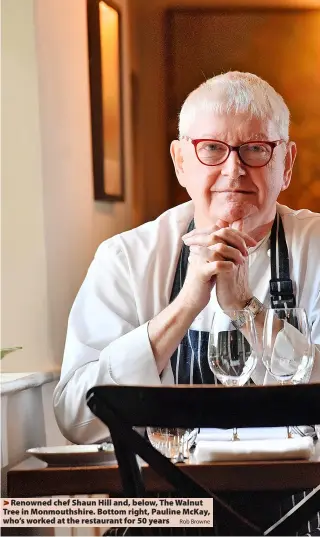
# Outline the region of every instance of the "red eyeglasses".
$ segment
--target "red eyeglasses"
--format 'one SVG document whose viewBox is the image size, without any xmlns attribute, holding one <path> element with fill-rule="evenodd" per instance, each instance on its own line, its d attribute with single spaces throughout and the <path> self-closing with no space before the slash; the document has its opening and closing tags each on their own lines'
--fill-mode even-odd
<svg viewBox="0 0 320 537">
<path fill-rule="evenodd" d="M 194 146 L 197 158 L 203 164 L 209 166 L 216 166 L 224 163 L 228 158 L 232 151 L 236 151 L 241 162 L 245 165 L 251 167 L 262 167 L 268 164 L 272 158 L 274 149 L 282 143 L 285 143 L 285 140 L 267 141 L 249 141 L 238 146 L 232 146 L 222 141 L 210 139 L 194 139 L 187 137 L 181 137 L 184 139 L 191 142 Z"/>
</svg>

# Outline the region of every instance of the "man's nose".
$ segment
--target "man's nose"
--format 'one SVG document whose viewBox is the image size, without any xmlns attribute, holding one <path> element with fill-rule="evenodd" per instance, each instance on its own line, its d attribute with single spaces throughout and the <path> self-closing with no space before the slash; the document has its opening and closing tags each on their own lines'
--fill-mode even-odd
<svg viewBox="0 0 320 537">
<path fill-rule="evenodd" d="M 234 178 L 241 176 L 246 174 L 245 166 L 244 165 L 241 161 L 237 153 L 238 152 L 234 150 L 232 151 L 231 151 L 227 159 L 221 166 L 221 174 L 227 176 Z"/>
</svg>

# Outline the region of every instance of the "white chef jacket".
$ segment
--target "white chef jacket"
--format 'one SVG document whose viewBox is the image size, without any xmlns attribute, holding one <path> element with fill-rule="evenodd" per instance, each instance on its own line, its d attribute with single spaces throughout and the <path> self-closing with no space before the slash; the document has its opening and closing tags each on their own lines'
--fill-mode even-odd
<svg viewBox="0 0 320 537">
<path fill-rule="evenodd" d="M 100 245 L 70 312 L 66 341 L 60 380 L 54 392 L 54 410 L 59 427 L 66 437 L 76 443 L 94 443 L 103 440 L 107 433 L 105 425 L 93 416 L 86 404 L 85 396 L 88 390 L 95 385 L 169 385 L 174 383 L 170 360 L 160 379 L 148 335 L 148 322 L 168 305 L 179 256 L 183 243 L 181 238 L 186 232 L 194 213 L 193 202 L 189 201 L 167 211 L 153 221 L 108 239 Z M 315 345 L 315 359 L 310 382 L 320 381 L 320 214 L 305 210 L 295 211 L 277 203 L 277 210 L 281 213 L 290 259 L 290 272 L 298 307 L 305 308 L 312 330 L 312 340 Z M 262 302 L 270 308 L 269 292 L 270 266 L 269 240 L 263 240 L 256 247 L 249 250 L 249 281 L 251 292 Z M 191 328 L 204 330 L 212 311 L 219 307 L 213 288 L 211 302 L 194 321 Z M 256 384 L 274 383 L 266 372 L 264 365 L 260 361 L 252 377 Z"/>
</svg>

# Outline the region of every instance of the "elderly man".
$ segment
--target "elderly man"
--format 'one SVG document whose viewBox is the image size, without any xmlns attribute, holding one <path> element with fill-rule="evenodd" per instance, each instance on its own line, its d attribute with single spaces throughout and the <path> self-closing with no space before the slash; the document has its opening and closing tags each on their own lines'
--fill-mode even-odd
<svg viewBox="0 0 320 537">
<path fill-rule="evenodd" d="M 320 215 L 306 210 L 293 210 L 277 203 L 278 195 L 289 186 L 297 150 L 294 142 L 289 140 L 289 111 L 281 96 L 265 81 L 250 73 L 229 72 L 206 81 L 188 96 L 181 109 L 179 125 L 179 139 L 172 142 L 170 150 L 178 181 L 187 191 L 192 201 L 169 210 L 153 221 L 105 241 L 99 248 L 73 306 L 70 316 L 61 378 L 54 395 L 54 405 L 57 421 L 65 436 L 77 443 L 100 442 L 105 434 L 105 428 L 90 412 L 85 403 L 85 395 L 88 389 L 97 384 L 159 384 L 217 382 L 213 375 L 200 376 L 207 355 L 200 336 L 208 332 L 208 322 L 215 310 L 248 309 L 254 314 L 258 332 L 263 325 L 266 307 L 305 307 L 312 330 L 312 340 L 315 345 L 315 358 L 310 381 L 320 380 L 320 324 Z M 252 376 L 253 382 L 263 384 L 271 380 L 260 362 Z M 277 255 L 276 267 L 282 272 L 275 273 L 269 258 Z M 269 285 L 272 279 L 277 279 L 277 286 Z"/>
</svg>

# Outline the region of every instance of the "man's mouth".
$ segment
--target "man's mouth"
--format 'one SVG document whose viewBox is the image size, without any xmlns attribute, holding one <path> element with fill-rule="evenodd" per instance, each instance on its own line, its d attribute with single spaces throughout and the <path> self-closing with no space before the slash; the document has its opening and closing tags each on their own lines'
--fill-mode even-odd
<svg viewBox="0 0 320 537">
<path fill-rule="evenodd" d="M 248 194 L 254 194 L 254 192 L 252 191 L 248 191 L 240 189 L 225 189 L 227 190 L 222 190 L 218 191 L 216 190 L 213 192 L 218 193 L 231 193 Z"/>
</svg>

